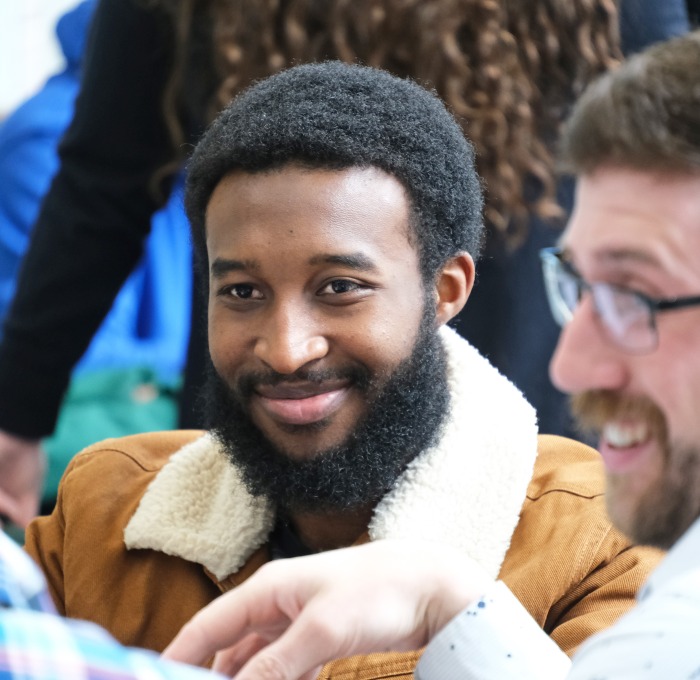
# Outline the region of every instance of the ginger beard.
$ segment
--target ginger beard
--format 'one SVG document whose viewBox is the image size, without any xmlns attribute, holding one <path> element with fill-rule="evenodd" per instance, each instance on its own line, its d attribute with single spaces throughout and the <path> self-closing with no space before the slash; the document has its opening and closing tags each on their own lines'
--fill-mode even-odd
<svg viewBox="0 0 700 680">
<path fill-rule="evenodd" d="M 606 469 L 606 500 L 608 512 L 614 524 L 636 543 L 669 549 L 700 515 L 700 450 L 697 445 L 671 438 L 665 416 L 655 403 L 646 397 L 625 395 L 605 390 L 593 390 L 574 395 L 571 400 L 572 412 L 583 432 L 601 435 L 612 422 L 642 422 L 646 428 L 645 436 L 655 444 L 655 454 L 642 470 L 619 473 Z"/>
</svg>

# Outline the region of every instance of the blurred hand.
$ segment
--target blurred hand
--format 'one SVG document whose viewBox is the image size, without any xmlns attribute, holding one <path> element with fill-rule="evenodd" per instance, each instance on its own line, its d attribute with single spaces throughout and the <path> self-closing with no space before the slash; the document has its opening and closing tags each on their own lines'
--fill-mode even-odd
<svg viewBox="0 0 700 680">
<path fill-rule="evenodd" d="M 165 657 L 197 665 L 203 664 L 216 653 L 213 669 L 239 680 L 306 680 L 314 678 L 327 661 L 356 654 L 377 651 L 418 649 L 485 590 L 491 580 L 478 565 L 453 549 L 436 543 L 403 541 L 382 541 L 306 557 L 276 561 L 267 564 L 242 585 L 223 595 L 199 612 L 181 631 L 164 653 Z"/>
<path fill-rule="evenodd" d="M 45 469 L 45 458 L 39 440 L 29 440 L 20 438 L 0 430 L 0 514 L 19 526 L 24 527 L 38 514 Z"/>
</svg>

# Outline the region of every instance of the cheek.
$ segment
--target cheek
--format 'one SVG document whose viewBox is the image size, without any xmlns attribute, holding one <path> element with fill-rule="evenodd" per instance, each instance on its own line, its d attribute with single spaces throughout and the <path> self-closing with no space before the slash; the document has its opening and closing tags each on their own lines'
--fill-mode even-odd
<svg viewBox="0 0 700 680">
<path fill-rule="evenodd" d="M 362 354 L 367 357 L 366 363 L 381 364 L 391 369 L 410 355 L 417 339 L 423 315 L 423 305 L 422 292 L 419 299 L 408 295 L 387 297 L 382 303 L 347 325 L 344 333 L 348 347 L 352 347 L 358 355 Z"/>
<path fill-rule="evenodd" d="M 700 401 L 700 350 L 700 333 L 687 333 L 675 335 L 674 341 L 661 342 L 657 351 L 659 355 L 654 365 L 653 388 L 650 384 L 651 376 L 647 382 L 651 396 L 661 408 L 667 420 L 670 439 L 674 441 L 695 442 L 700 441 L 700 420 L 697 415 L 697 405 Z M 655 394 L 651 393 L 652 388 Z"/>
<path fill-rule="evenodd" d="M 700 420 L 697 413 L 697 405 L 700 401 L 700 372 L 696 372 L 692 377 L 687 371 L 678 376 L 677 380 L 668 380 L 666 388 L 672 396 L 668 400 L 665 410 L 668 423 L 670 440 L 689 444 L 696 444 L 700 439 Z"/>
<path fill-rule="evenodd" d="M 372 338 L 395 364 L 409 356 L 415 345 L 423 319 L 426 302 L 426 295 L 422 285 L 417 281 L 417 277 L 404 276 L 400 281 L 396 282 L 393 295 L 387 297 L 380 311 L 373 318 Z M 427 304 L 435 304 L 431 299 Z"/>
<path fill-rule="evenodd" d="M 222 377 L 232 374 L 241 356 L 244 343 L 240 329 L 236 329 L 232 323 L 226 319 L 226 314 L 210 305 L 208 323 L 208 341 L 210 356 L 215 369 Z"/>
</svg>

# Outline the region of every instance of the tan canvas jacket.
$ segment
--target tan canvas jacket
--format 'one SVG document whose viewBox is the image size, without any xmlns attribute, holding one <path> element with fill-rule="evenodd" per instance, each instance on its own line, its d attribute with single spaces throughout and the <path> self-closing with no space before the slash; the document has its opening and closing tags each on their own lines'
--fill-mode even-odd
<svg viewBox="0 0 700 680">
<path fill-rule="evenodd" d="M 444 332 L 449 358 L 452 410 L 440 443 L 417 457 L 376 509 L 367 531 L 358 541 L 411 536 L 450 543 L 478 561 L 494 577 L 502 578 L 537 621 L 568 654 L 588 636 L 609 625 L 634 604 L 634 594 L 658 561 L 657 552 L 631 546 L 607 521 L 603 500 L 604 478 L 598 454 L 586 446 L 558 437 L 537 437 L 534 414 L 521 395 L 480 356 L 451 332 Z M 199 432 L 172 432 L 141 435 L 96 444 L 76 457 L 64 476 L 55 513 L 35 521 L 27 531 L 27 549 L 43 568 L 60 613 L 97 622 L 126 644 L 162 650 L 181 627 L 198 610 L 221 593 L 238 585 L 269 559 L 266 541 L 274 523 L 275 510 L 267 501 L 251 497 L 214 439 Z M 325 667 L 320 677 L 347 680 L 411 677 L 419 652 L 368 655 L 335 661 Z"/>
</svg>

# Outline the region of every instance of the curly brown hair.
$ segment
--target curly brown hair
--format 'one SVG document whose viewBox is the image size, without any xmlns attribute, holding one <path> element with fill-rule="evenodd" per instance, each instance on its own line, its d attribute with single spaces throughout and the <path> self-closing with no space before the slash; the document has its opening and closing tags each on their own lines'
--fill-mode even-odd
<svg viewBox="0 0 700 680">
<path fill-rule="evenodd" d="M 399 0 L 160 0 L 176 13 L 179 54 L 170 87 L 170 106 L 176 99 L 186 56 L 191 49 L 193 18 L 210 23 L 211 58 L 218 82 L 206 116 L 210 118 L 247 85 L 294 64 L 335 59 L 382 68 L 435 89 L 457 117 L 477 151 L 479 172 L 486 187 L 485 217 L 491 233 L 502 235 L 510 246 L 520 243 L 530 213 L 550 218 L 560 214 L 555 198 L 554 141 L 571 104 L 594 77 L 616 65 L 620 57 L 618 15 L 615 0 Z"/>
</svg>

